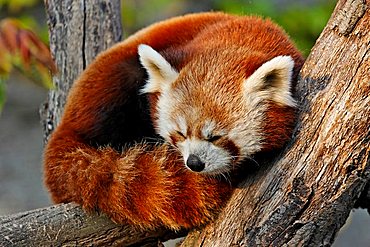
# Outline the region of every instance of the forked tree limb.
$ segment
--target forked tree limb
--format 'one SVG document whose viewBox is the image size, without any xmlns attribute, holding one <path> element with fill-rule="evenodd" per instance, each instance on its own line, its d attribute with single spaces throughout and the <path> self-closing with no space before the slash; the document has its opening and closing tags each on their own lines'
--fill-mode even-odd
<svg viewBox="0 0 370 247">
<path fill-rule="evenodd" d="M 369 1 L 353 0 L 340 0 L 337 5 L 328 24 L 317 41 L 301 72 L 297 88 L 300 104 L 300 120 L 291 143 L 282 156 L 275 164 L 269 164 L 247 178 L 243 184 L 235 192 L 217 221 L 209 225 L 201 232 L 194 232 L 192 240 L 185 240 L 182 246 L 326 246 L 332 243 L 339 229 L 345 222 L 351 210 L 363 191 L 370 178 L 370 27 Z"/>
<path fill-rule="evenodd" d="M 251 246 L 255 245 L 290 246 L 309 246 L 330 245 L 362 192 L 364 200 L 359 206 L 369 206 L 369 196 L 363 191 L 370 178 L 370 129 L 370 78 L 369 67 L 370 27 L 369 0 L 340 0 L 328 24 L 315 45 L 301 72 L 301 78 L 297 86 L 297 93 L 300 103 L 300 119 L 291 143 L 276 162 L 262 165 L 261 169 L 248 175 L 246 179 L 235 192 L 232 198 L 217 220 L 201 231 L 193 233 L 193 238 L 186 239 L 182 246 Z M 90 49 L 95 53 L 106 48 L 121 38 L 121 33 L 115 29 L 119 25 L 110 14 L 119 7 L 111 5 L 119 1 L 80 1 L 50 0 L 46 1 L 50 30 L 56 32 L 50 39 L 54 56 L 59 64 L 60 74 L 56 77 L 57 88 L 46 107 L 44 113 L 47 132 L 53 129 L 53 124 L 58 122 L 67 91 L 72 82 L 94 56 L 86 56 Z M 8 216 L 0 218 L 0 246 L 48 246 L 52 245 L 65 246 L 88 245 L 100 246 L 113 245 L 156 246 L 159 239 L 166 239 L 173 234 L 165 230 L 141 232 L 130 226 L 117 226 L 103 216 L 85 214 L 80 207 L 69 204 L 64 204 Z M 87 27 L 90 19 L 103 21 L 109 27 L 105 29 Z M 108 37 L 116 37 L 106 44 L 97 40 L 86 45 L 90 39 L 104 39 Z M 73 19 L 80 16 L 83 21 L 83 28 L 79 30 L 81 23 Z M 90 45 L 103 44 L 95 49 Z M 107 30 L 114 34 L 102 34 Z"/>
</svg>

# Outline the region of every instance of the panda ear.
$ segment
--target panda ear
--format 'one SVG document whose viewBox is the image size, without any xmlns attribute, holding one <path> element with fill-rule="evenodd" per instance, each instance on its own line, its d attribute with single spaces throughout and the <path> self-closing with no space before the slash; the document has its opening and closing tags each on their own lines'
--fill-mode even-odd
<svg viewBox="0 0 370 247">
<path fill-rule="evenodd" d="M 291 93 L 291 87 L 292 73 L 294 66 L 294 62 L 291 56 L 277 56 L 266 62 L 259 67 L 249 78 L 245 80 L 244 85 L 244 95 L 248 97 L 254 95 L 263 99 L 270 99 L 279 104 L 294 107 L 297 105 Z"/>
<path fill-rule="evenodd" d="M 156 51 L 151 47 L 147 45 L 142 44 L 138 46 L 138 52 L 140 61 L 143 66 L 146 70 L 149 77 L 145 86 L 141 91 L 143 93 L 150 93 L 161 92 L 165 86 L 169 85 L 177 79 L 178 73 L 163 56 Z"/>
</svg>

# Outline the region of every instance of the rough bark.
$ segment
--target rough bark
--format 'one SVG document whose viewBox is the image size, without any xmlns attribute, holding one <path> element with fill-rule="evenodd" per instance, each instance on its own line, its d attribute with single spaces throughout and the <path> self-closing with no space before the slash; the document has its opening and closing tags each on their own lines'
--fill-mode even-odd
<svg viewBox="0 0 370 247">
<path fill-rule="evenodd" d="M 345 222 L 350 212 L 370 178 L 370 132 L 369 128 L 370 118 L 370 51 L 370 22 L 369 1 L 353 0 L 340 0 L 337 5 L 328 24 L 322 33 L 301 71 L 297 88 L 300 104 L 300 120 L 291 143 L 280 159 L 249 175 L 236 191 L 217 221 L 209 225 L 201 232 L 192 233 L 192 238 L 184 242 L 182 246 L 327 246 L 332 243 L 338 230 Z"/>
<path fill-rule="evenodd" d="M 0 217 L 0 246 L 4 247 L 19 246 L 35 247 L 44 246 L 143 246 L 157 246 L 160 240 L 164 241 L 175 236 L 171 233 L 163 229 L 158 229 L 154 231 L 141 231 L 129 225 L 121 226 L 116 225 L 106 217 L 92 214 L 85 214 L 80 207 L 72 204 L 62 204 L 54 206 L 2 217 Z"/>
<path fill-rule="evenodd" d="M 45 142 L 60 120 L 68 92 L 73 82 L 77 77 L 96 56 L 100 52 L 108 48 L 122 39 L 121 12 L 120 1 L 110 0 L 93 0 L 89 1 L 83 0 L 78 1 L 68 0 L 45 0 L 45 4 L 49 31 L 50 47 L 52 55 L 55 61 L 59 72 L 53 78 L 55 88 L 49 92 L 47 101 L 43 106 L 41 110 L 42 125 L 45 133 L 44 138 Z"/>
<path fill-rule="evenodd" d="M 361 198 L 367 203 L 358 203 L 357 207 L 369 205 L 369 187 L 364 188 L 370 177 L 370 132 L 369 128 L 370 112 L 370 87 L 369 60 L 370 30 L 369 0 L 340 0 L 327 26 L 318 40 L 302 70 L 297 89 L 300 105 L 300 120 L 291 143 L 280 157 L 270 164 L 264 164 L 258 171 L 251 173 L 235 192 L 232 198 L 218 220 L 208 226 L 201 232 L 194 232 L 191 238 L 187 238 L 182 246 L 252 246 L 256 245 L 289 246 L 311 246 L 330 245 L 362 192 Z M 97 246 L 116 245 L 155 246 L 160 236 L 170 237 L 167 231 L 140 232 L 129 226 L 119 226 L 113 224 L 103 216 L 87 215 L 78 207 L 68 204 L 55 206 L 0 218 L 0 246 L 42 246 L 56 245 L 60 246 L 91 245 Z M 101 29 L 88 27 L 88 15 L 95 20 L 105 20 L 113 26 L 119 25 L 112 18 L 104 16 L 111 10 L 119 9 L 106 0 L 103 5 L 82 1 L 56 1 L 45 1 L 49 13 L 49 21 L 50 29 L 58 29 L 51 36 L 53 54 L 57 61 L 60 73 L 56 78 L 56 91 L 50 95 L 49 102 L 44 110 L 46 133 L 50 132 L 59 120 L 66 93 L 74 79 L 95 55 L 88 55 L 91 48 L 95 52 L 112 44 L 96 40 L 99 48 L 85 42 L 94 38 L 106 38 L 107 34 L 100 33 Z M 122 36 L 117 30 L 118 36 L 110 36 L 113 44 Z M 73 22 L 80 12 L 82 20 Z M 88 12 L 90 7 L 95 8 L 95 12 Z M 125 237 L 136 239 L 125 241 Z M 112 27 L 104 30 L 116 30 Z M 59 42 L 65 45 L 55 45 Z"/>
</svg>

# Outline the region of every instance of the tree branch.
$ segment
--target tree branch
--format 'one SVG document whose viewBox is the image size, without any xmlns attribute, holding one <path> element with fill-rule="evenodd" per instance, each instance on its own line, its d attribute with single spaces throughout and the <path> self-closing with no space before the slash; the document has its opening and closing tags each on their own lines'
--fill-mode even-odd
<svg viewBox="0 0 370 247">
<path fill-rule="evenodd" d="M 163 241 L 180 236 L 181 232 L 176 234 L 163 229 L 158 229 L 150 231 L 141 231 L 129 225 L 124 225 L 120 226 L 115 224 L 105 216 L 93 214 L 87 214 L 78 206 L 70 203 L 68 204 L 62 204 L 3 217 L 0 217 L 0 246 L 92 246 L 153 246 L 157 246 L 159 240 Z"/>
</svg>

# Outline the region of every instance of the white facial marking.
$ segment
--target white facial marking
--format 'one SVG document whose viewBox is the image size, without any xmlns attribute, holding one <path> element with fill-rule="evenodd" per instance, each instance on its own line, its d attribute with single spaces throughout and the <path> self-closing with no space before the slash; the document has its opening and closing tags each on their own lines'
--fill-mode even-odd
<svg viewBox="0 0 370 247">
<path fill-rule="evenodd" d="M 177 119 L 177 123 L 179 128 L 179 131 L 184 135 L 186 135 L 188 127 L 187 128 L 187 123 L 185 118 L 181 116 L 180 115 Z"/>
<path fill-rule="evenodd" d="M 246 104 L 243 110 L 239 112 L 240 115 L 238 119 L 234 124 L 233 128 L 229 131 L 228 136 L 235 144 L 239 149 L 241 157 L 247 157 L 261 150 L 262 146 L 263 139 L 263 135 L 261 127 L 264 120 L 264 114 L 266 110 L 266 105 L 258 105 L 260 106 Z"/>
<path fill-rule="evenodd" d="M 193 154 L 200 158 L 201 161 L 205 163 L 205 167 L 202 172 L 210 174 L 217 174 L 225 172 L 230 170 L 231 166 L 232 159 L 230 155 L 227 151 L 220 147 L 216 146 L 209 142 L 193 138 L 190 138 L 178 144 L 178 147 L 183 156 L 185 165 L 190 154 Z"/>
<path fill-rule="evenodd" d="M 171 119 L 171 114 L 173 110 L 173 106 L 177 103 L 175 98 L 171 96 L 170 92 L 169 91 L 171 90 L 164 90 L 160 95 L 158 100 L 157 109 L 158 118 L 157 129 L 157 133 L 162 136 L 165 140 L 169 141 L 170 137 L 170 133 L 176 131 L 176 126 Z"/>
<path fill-rule="evenodd" d="M 203 138 L 205 138 L 205 139 L 211 136 L 212 136 L 212 135 L 214 131 L 214 127 L 215 129 L 216 125 L 215 121 L 211 120 L 206 120 L 201 131 Z"/>
</svg>

